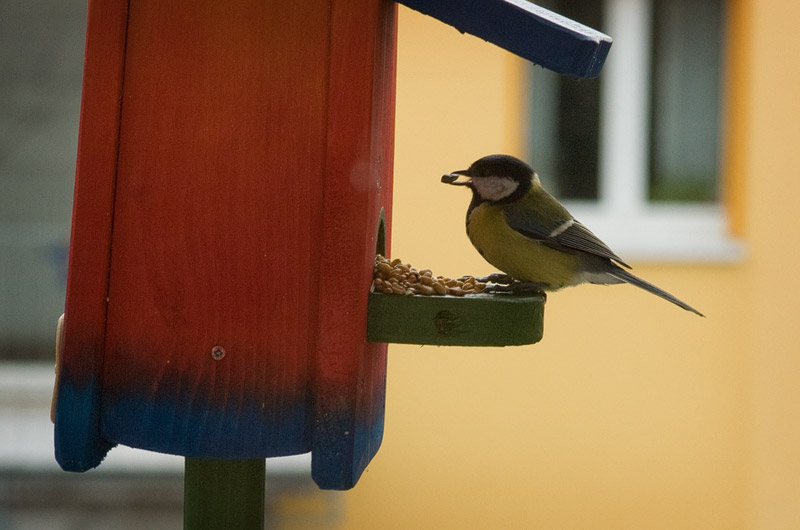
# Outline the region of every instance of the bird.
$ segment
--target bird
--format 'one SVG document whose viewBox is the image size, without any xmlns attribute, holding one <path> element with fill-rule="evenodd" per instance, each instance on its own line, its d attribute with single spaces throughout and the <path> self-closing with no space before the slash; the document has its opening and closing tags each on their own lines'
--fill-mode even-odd
<svg viewBox="0 0 800 530">
<path fill-rule="evenodd" d="M 478 159 L 466 169 L 443 174 L 441 181 L 446 184 L 468 187 L 473 193 L 467 210 L 466 229 L 469 239 L 478 252 L 492 265 L 504 273 L 487 276 L 484 280 L 506 285 L 508 290 L 521 290 L 546 292 L 586 283 L 605 285 L 627 283 L 645 290 L 697 315 L 704 316 L 701 312 L 667 292 L 629 272 L 630 266 L 617 255 L 542 187 L 539 177 L 529 164 L 511 155 L 493 154 Z"/>
</svg>

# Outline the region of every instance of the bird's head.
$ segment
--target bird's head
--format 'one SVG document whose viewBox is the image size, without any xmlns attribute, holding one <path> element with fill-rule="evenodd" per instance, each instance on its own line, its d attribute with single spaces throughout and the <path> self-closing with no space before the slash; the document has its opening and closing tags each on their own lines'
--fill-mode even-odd
<svg viewBox="0 0 800 530">
<path fill-rule="evenodd" d="M 521 160 L 509 155 L 496 154 L 483 157 L 471 164 L 468 169 L 456 171 L 443 175 L 441 181 L 446 184 L 468 186 L 473 192 L 480 200 L 496 203 L 513 202 L 524 195 L 538 178 L 532 168 Z M 467 180 L 459 180 L 464 176 Z"/>
</svg>

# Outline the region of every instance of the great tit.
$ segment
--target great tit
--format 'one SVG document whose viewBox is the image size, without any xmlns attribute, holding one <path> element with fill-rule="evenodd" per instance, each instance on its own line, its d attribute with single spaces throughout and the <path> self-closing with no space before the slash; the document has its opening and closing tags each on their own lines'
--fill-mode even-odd
<svg viewBox="0 0 800 530">
<path fill-rule="evenodd" d="M 467 210 L 466 227 L 468 236 L 475 248 L 489 262 L 507 275 L 493 275 L 494 280 L 506 276 L 502 283 L 515 284 L 534 290 L 550 291 L 587 282 L 595 284 L 616 284 L 625 282 L 641 288 L 703 317 L 700 312 L 672 295 L 625 270 L 630 267 L 587 228 L 573 217 L 558 201 L 543 188 L 537 175 L 529 165 L 513 156 L 499 154 L 486 156 L 474 162 L 468 169 L 455 171 L 442 176 L 442 183 L 465 186 L 472 190 L 472 199 Z"/>
</svg>

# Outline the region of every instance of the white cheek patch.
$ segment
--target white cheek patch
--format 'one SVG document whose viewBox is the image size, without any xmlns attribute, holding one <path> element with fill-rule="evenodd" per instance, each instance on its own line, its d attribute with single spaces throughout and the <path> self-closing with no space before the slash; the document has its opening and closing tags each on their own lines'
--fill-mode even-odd
<svg viewBox="0 0 800 530">
<path fill-rule="evenodd" d="M 472 178 L 472 183 L 479 194 L 482 198 L 491 201 L 498 201 L 506 198 L 512 194 L 520 184 L 513 179 L 506 177 L 499 177 L 491 176 L 487 177 Z"/>
</svg>

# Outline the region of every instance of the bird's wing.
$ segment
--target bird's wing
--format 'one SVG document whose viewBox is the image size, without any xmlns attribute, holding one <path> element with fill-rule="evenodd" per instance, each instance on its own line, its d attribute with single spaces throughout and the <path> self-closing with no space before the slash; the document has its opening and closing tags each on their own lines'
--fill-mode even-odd
<svg viewBox="0 0 800 530">
<path fill-rule="evenodd" d="M 522 235 L 556 249 L 567 251 L 579 251 L 610 259 L 626 267 L 631 268 L 604 243 L 580 222 L 571 217 L 559 219 L 554 225 L 552 221 L 548 224 L 529 215 L 530 210 L 523 210 L 511 207 L 505 209 L 505 216 L 509 226 Z"/>
<path fill-rule="evenodd" d="M 613 260 L 626 267 L 631 268 L 604 243 L 579 221 L 572 219 L 573 223 L 568 226 L 562 233 L 556 235 L 551 239 L 558 245 L 583 251 Z M 543 243 L 547 244 L 549 243 L 546 239 Z"/>
</svg>

